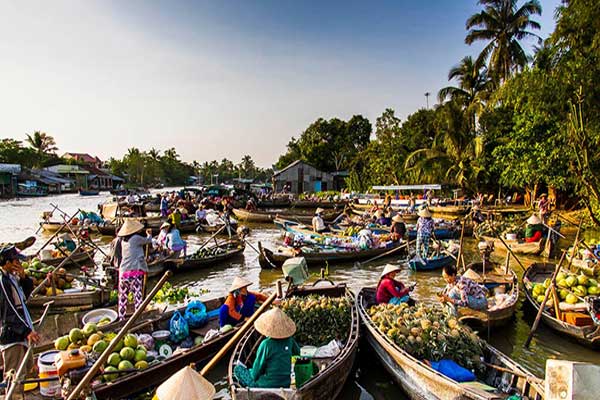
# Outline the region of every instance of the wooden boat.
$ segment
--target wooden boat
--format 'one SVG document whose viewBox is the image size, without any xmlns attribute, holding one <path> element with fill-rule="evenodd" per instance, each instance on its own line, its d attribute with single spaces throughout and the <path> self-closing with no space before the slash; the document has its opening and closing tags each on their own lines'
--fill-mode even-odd
<svg viewBox="0 0 600 400">
<path fill-rule="evenodd" d="M 416 271 L 428 271 L 440 269 L 455 262 L 455 257 L 445 254 L 441 254 L 436 256 L 423 260 L 416 258 L 411 259 L 408 263 L 411 270 Z"/>
<path fill-rule="evenodd" d="M 120 228 L 121 223 L 111 222 L 97 225 L 97 229 L 100 234 L 108 236 L 116 236 L 116 234 Z M 139 220 L 148 228 L 152 229 L 153 236 L 160 232 L 160 227 L 165 220 L 158 218 L 140 218 Z M 183 220 L 180 225 L 179 230 L 181 234 L 190 233 L 195 233 L 197 224 L 193 219 L 189 219 L 187 220 Z"/>
<path fill-rule="evenodd" d="M 300 256 L 304 257 L 309 265 L 318 265 L 322 266 L 326 263 L 338 263 L 349 262 L 367 259 L 389 252 L 399 247 L 405 247 L 405 243 L 396 243 L 388 247 L 378 248 L 363 250 L 335 248 L 312 252 L 304 251 L 299 254 L 294 253 L 293 249 L 281 247 L 274 251 L 264 248 L 259 241 L 259 263 L 262 268 L 267 269 L 280 268 L 287 259 Z M 401 252 L 392 252 L 395 256 Z"/>
<path fill-rule="evenodd" d="M 550 328 L 573 339 L 583 345 L 598 350 L 600 349 L 600 325 L 594 325 L 592 321 L 591 325 L 577 326 L 566 322 L 556 317 L 554 309 L 546 306 L 542 316 L 542 322 Z M 556 265 L 548 263 L 532 263 L 523 276 L 523 282 L 526 298 L 528 302 L 537 312 L 540 306 L 534 298 L 531 292 L 531 283 L 541 283 L 546 279 L 551 278 L 554 272 Z"/>
<path fill-rule="evenodd" d="M 477 282 L 484 285 L 492 292 L 498 287 L 502 287 L 506 296 L 506 300 L 502 304 L 497 307 L 492 303 L 490 308 L 484 312 L 471 309 L 467 307 L 458 307 L 458 315 L 460 321 L 475 327 L 494 327 L 506 325 L 513 317 L 518 304 L 519 292 L 519 286 L 517 277 L 514 271 L 509 268 L 507 269 L 494 263 L 489 263 L 484 274 L 482 262 L 468 264 L 466 269 L 470 269 L 478 273 L 483 278 Z"/>
<path fill-rule="evenodd" d="M 366 339 L 385 368 L 396 382 L 411 399 L 474 399 L 481 400 L 504 399 L 509 397 L 508 391 L 518 392 L 524 397 L 538 400 L 544 398 L 544 382 L 510 358 L 488 344 L 484 350 L 487 363 L 498 366 L 503 369 L 489 367 L 480 378 L 482 383 L 497 388 L 502 384 L 503 392 L 499 389 L 493 392 L 487 392 L 467 383 L 460 383 L 445 376 L 433 369 L 424 362 L 412 356 L 387 337 L 371 319 L 368 313 L 369 308 L 375 303 L 375 288 L 362 288 L 357 297 L 357 304 L 361 322 L 365 325 Z"/>
<path fill-rule="evenodd" d="M 207 233 L 211 234 L 215 233 L 221 229 L 220 234 L 229 236 L 229 232 L 225 229 L 221 230 L 222 227 L 223 229 L 223 224 L 210 225 L 206 224 L 196 224 L 196 233 Z M 236 233 L 238 225 L 236 221 L 232 220 L 230 224 L 231 231 L 232 235 Z"/>
<path fill-rule="evenodd" d="M 85 248 L 83 249 L 78 249 L 69 259 L 69 260 L 62 266 L 66 268 L 74 266 L 79 266 L 85 263 L 94 262 L 94 257 L 96 250 L 92 248 Z M 63 262 L 68 256 L 63 256 L 47 259 L 43 259 L 42 262 L 47 265 L 52 266 L 57 266 Z"/>
<path fill-rule="evenodd" d="M 279 216 L 285 216 L 287 219 L 309 224 L 312 223 L 312 218 L 315 216 L 311 214 L 292 214 L 281 211 L 250 211 L 238 208 L 233 210 L 234 214 L 240 220 L 255 223 L 269 223 Z M 340 214 L 336 212 L 327 212 L 322 215 L 324 221 L 332 221 Z"/>
<path fill-rule="evenodd" d="M 314 208 L 312 209 L 321 208 L 327 209 L 330 208 L 342 208 L 348 204 L 347 201 L 323 201 L 301 200 L 295 200 L 291 202 L 291 207 L 300 208 Z"/>
<path fill-rule="evenodd" d="M 572 257 L 570 251 L 565 254 L 565 263 L 567 266 L 570 265 L 572 271 L 580 272 L 591 277 L 600 275 L 600 264 L 592 261 L 590 262 L 578 257 Z"/>
<path fill-rule="evenodd" d="M 176 265 L 176 271 L 180 271 L 191 270 L 213 265 L 220 262 L 242 255 L 245 249 L 245 241 L 241 240 L 234 240 L 211 247 L 214 248 L 219 248 L 224 250 L 225 252 L 200 258 L 193 258 L 193 256 L 188 256 L 181 259 L 182 262 Z"/>
<path fill-rule="evenodd" d="M 393 211 L 398 213 L 402 216 L 405 223 L 414 223 L 418 220 L 418 216 L 416 213 L 412 213 L 406 212 L 407 208 L 397 207 L 391 207 Z M 368 212 L 373 206 L 372 205 L 352 204 L 349 207 L 351 212 L 356 215 L 361 216 Z"/>
<path fill-rule="evenodd" d="M 251 365 L 257 348 L 262 338 L 261 334 L 253 328 L 241 338 L 230 359 L 228 374 L 228 381 L 233 398 L 240 400 L 261 399 L 278 400 L 331 400 L 338 397 L 352 369 L 358 347 L 359 331 L 359 319 L 355 304 L 354 296 L 345 285 L 303 287 L 287 293 L 286 297 L 299 297 L 314 294 L 319 294 L 332 297 L 347 296 L 353 302 L 352 313 L 352 322 L 342 350 L 337 356 L 331 358 L 313 359 L 319 366 L 319 371 L 309 380 L 299 388 L 281 388 L 273 389 L 241 387 L 233 373 L 233 369 L 238 360 L 247 365 Z"/>
<path fill-rule="evenodd" d="M 64 224 L 64 222 L 60 222 L 44 221 L 45 222 L 40 222 L 40 225 L 41 229 L 49 233 L 53 233 L 59 230 Z M 68 228 L 66 227 L 62 230 L 65 232 L 70 232 L 69 228 L 74 231 L 76 231 L 79 229 L 79 225 L 77 224 L 70 223 Z"/>
<path fill-rule="evenodd" d="M 144 203 L 144 208 L 145 212 L 160 212 L 160 203 L 152 202 L 146 202 L 148 203 Z"/>
<path fill-rule="evenodd" d="M 504 241 L 511 249 L 514 254 L 521 255 L 532 255 L 536 256 L 541 254 L 544 250 L 546 242 L 546 238 L 542 238 L 542 239 L 536 242 L 526 242 L 518 240 L 514 240 L 504 239 Z M 506 248 L 500 239 L 487 236 L 481 236 L 480 238 L 490 242 L 493 242 L 495 250 L 504 253 L 508 252 Z"/>
<path fill-rule="evenodd" d="M 274 199 L 264 200 L 259 200 L 257 204 L 258 209 L 259 208 L 269 208 L 288 207 L 292 204 L 289 198 L 272 198 Z"/>
<path fill-rule="evenodd" d="M 470 211 L 471 207 L 470 205 L 446 205 L 444 206 L 429 206 L 430 211 L 435 214 L 458 215 L 465 215 Z"/>
<path fill-rule="evenodd" d="M 238 330 L 239 325 L 230 331 L 218 335 L 200 344 L 180 352 L 159 363 L 150 366 L 146 369 L 122 375 L 117 379 L 108 383 L 101 383 L 91 387 L 97 399 L 121 399 L 126 398 L 145 389 L 159 385 L 180 369 L 193 363 L 197 364 L 207 360 L 215 353 L 220 350 L 223 346 Z M 203 301 L 209 313 L 209 319 L 206 325 L 198 329 L 190 329 L 191 333 L 204 336 L 210 329 L 219 329 L 218 315 L 211 316 L 210 311 L 216 310 L 223 304 L 224 298 L 218 298 L 205 301 Z M 135 329 L 136 333 L 150 333 L 157 330 L 169 329 L 169 322 L 175 310 L 161 315 L 157 318 L 137 325 Z M 178 309 L 181 313 L 185 308 Z"/>
<path fill-rule="evenodd" d="M 69 308 L 74 308 L 81 310 L 91 309 L 102 305 L 108 301 L 110 296 L 110 290 L 107 288 L 90 288 L 92 287 L 80 291 L 66 292 L 54 296 L 36 295 L 27 299 L 27 306 L 34 308 L 42 308 L 47 301 L 55 301 L 52 305 L 52 309 Z"/>
<path fill-rule="evenodd" d="M 433 234 L 435 238 L 440 240 L 453 239 L 459 238 L 461 233 L 460 226 L 456 228 L 435 228 Z M 417 237 L 417 232 L 416 228 L 408 230 L 408 240 L 415 240 Z M 466 227 L 465 230 L 466 232 Z"/>
<path fill-rule="evenodd" d="M 79 191 L 79 195 L 82 196 L 94 196 L 99 195 L 100 192 L 97 190 L 88 190 L 80 189 Z"/>
</svg>

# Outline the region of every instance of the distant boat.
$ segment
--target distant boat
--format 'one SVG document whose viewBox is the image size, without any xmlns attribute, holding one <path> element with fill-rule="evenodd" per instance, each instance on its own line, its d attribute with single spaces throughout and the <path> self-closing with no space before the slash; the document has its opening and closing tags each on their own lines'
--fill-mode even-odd
<svg viewBox="0 0 600 400">
<path fill-rule="evenodd" d="M 29 185 L 19 183 L 17 191 L 17 197 L 40 197 L 47 196 L 48 194 L 47 188 L 39 186 Z"/>
<path fill-rule="evenodd" d="M 79 194 L 82 196 L 94 196 L 99 195 L 100 192 L 96 190 L 89 190 L 79 189 Z"/>
</svg>

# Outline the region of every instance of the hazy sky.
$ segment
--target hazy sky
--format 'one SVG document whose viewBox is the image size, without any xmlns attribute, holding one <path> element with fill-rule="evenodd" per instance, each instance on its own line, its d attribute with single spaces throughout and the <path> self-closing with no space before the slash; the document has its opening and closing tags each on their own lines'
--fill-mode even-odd
<svg viewBox="0 0 600 400">
<path fill-rule="evenodd" d="M 37 129 L 54 136 L 61 152 L 88 152 L 103 158 L 123 155 L 129 147 L 165 149 L 174 146 L 186 161 L 229 158 L 238 163 L 243 154 L 250 154 L 261 167 L 274 163 L 292 136 L 297 137 L 316 118 L 348 117 L 359 113 L 373 121 L 387 107 L 394 108 L 401 119 L 425 105 L 424 92 L 431 92 L 434 102 L 438 88 L 445 86 L 448 69 L 481 47 L 464 45 L 465 20 L 479 9 L 475 0 L 305 1 L 300 0 L 180 1 L 5 1 L 0 1 L 0 34 L 4 39 L 0 41 L 0 137 L 22 138 Z M 543 0 L 542 37 L 554 30 L 553 15 L 559 0 Z"/>
</svg>

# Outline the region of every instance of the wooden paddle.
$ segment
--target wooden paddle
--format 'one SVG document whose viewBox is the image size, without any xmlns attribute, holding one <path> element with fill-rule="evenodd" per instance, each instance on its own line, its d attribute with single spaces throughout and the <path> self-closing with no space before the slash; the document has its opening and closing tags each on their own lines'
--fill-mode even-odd
<svg viewBox="0 0 600 400">
<path fill-rule="evenodd" d="M 558 273 L 565 258 L 566 252 L 567 251 L 563 251 L 561 258 L 559 262 L 556 267 L 551 279 L 551 285 L 546 289 L 544 299 L 541 303 L 537 314 L 529 334 L 524 344 L 524 348 L 529 348 L 529 346 L 536 330 L 537 330 L 542 314 L 543 313 L 549 296 L 551 292 L 551 288 L 556 284 L 556 277 Z"/>
<path fill-rule="evenodd" d="M 279 294 L 282 298 L 281 281 L 277 281 L 277 291 L 270 295 L 264 303 L 254 313 L 234 335 L 205 366 L 201 369 L 200 374 L 204 376 L 230 349 L 248 329 L 252 326 L 254 322 L 271 304 L 278 296 Z"/>
<path fill-rule="evenodd" d="M 19 385 L 20 378 L 23 373 L 28 360 L 31 356 L 33 352 L 34 346 L 30 342 L 27 350 L 15 374 L 12 378 L 9 385 L 8 389 L 6 393 L 5 399 L 11 399 L 17 386 Z M 40 318 L 38 323 L 38 327 L 40 327 L 44 321 L 47 314 L 50 306 L 55 302 L 53 300 L 44 304 L 44 310 Z"/>
<path fill-rule="evenodd" d="M 356 261 L 354 264 L 355 267 L 360 267 L 360 266 L 371 262 L 378 259 L 389 255 L 392 254 L 400 249 L 406 248 L 415 243 L 415 240 L 413 240 L 408 242 L 404 243 L 397 247 L 389 251 L 371 258 L 363 262 Z"/>
<path fill-rule="evenodd" d="M 84 388 L 88 387 L 89 383 L 96 375 L 101 366 L 104 365 L 107 359 L 119 342 L 128 332 L 156 294 L 162 287 L 167 280 L 172 275 L 172 271 L 166 271 L 147 297 L 143 301 L 139 308 L 137 308 L 133 314 L 109 344 L 105 350 L 88 371 L 79 383 L 70 394 L 67 400 L 73 400 L 77 399 L 80 393 Z"/>
</svg>

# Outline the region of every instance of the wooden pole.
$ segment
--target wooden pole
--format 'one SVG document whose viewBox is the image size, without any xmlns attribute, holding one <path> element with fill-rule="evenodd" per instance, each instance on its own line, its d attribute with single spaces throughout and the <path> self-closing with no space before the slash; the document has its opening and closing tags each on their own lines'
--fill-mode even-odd
<svg viewBox="0 0 600 400">
<path fill-rule="evenodd" d="M 206 241 L 196 250 L 199 250 L 203 248 L 214 238 L 222 231 L 224 230 L 226 226 L 225 225 L 218 230 Z"/>
<path fill-rule="evenodd" d="M 80 246 L 77 246 L 73 252 L 71 254 L 66 256 L 61 263 L 54 267 L 50 272 L 50 274 L 52 274 L 68 262 L 75 252 L 79 249 L 80 249 Z M 47 275 L 42 282 L 35 288 L 34 288 L 29 297 L 30 298 L 31 298 L 40 291 L 42 287 L 48 279 Z"/>
<path fill-rule="evenodd" d="M 203 368 L 199 373 L 204 376 L 230 349 L 247 330 L 251 327 L 254 322 L 270 305 L 274 301 L 277 296 L 277 292 L 275 292 L 269 296 L 269 297 L 260 307 L 244 324 L 235 334 L 219 351 Z"/>
<path fill-rule="evenodd" d="M 494 228 L 490 225 L 491 228 L 495 235 L 501 242 L 505 247 L 507 250 L 514 258 L 523 270 L 524 271 L 528 270 L 523 266 L 523 265 L 519 259 L 517 257 L 512 250 L 506 243 L 501 236 L 502 235 L 498 235 Z"/>
<path fill-rule="evenodd" d="M 555 285 L 556 277 L 558 273 L 565 258 L 566 252 L 567 251 L 563 251 L 561 258 L 559 262 L 556 267 L 552 277 L 550 286 L 546 289 L 544 299 L 541 303 L 537 314 L 533 324 L 530 332 L 524 344 L 525 349 L 526 347 L 528 349 L 534 334 L 538 327 L 542 314 L 544 311 L 546 303 L 551 292 L 551 288 Z"/>
<path fill-rule="evenodd" d="M 572 251 L 570 255 L 569 261 L 568 268 L 566 268 L 570 270 L 572 263 L 574 257 L 579 243 L 579 239 L 583 220 L 583 218 L 581 218 L 579 223 L 578 228 L 574 242 L 573 241 Z"/>
<path fill-rule="evenodd" d="M 413 240 L 405 243 L 389 251 L 371 258 L 363 262 L 355 262 L 354 266 L 360 266 L 368 263 L 378 259 L 389 255 L 401 249 L 406 248 L 411 245 L 415 243 L 415 240 Z"/>
<path fill-rule="evenodd" d="M 458 271 L 460 267 L 460 261 L 463 257 L 463 244 L 464 238 L 465 220 L 464 218 L 461 224 L 461 232 L 459 244 L 459 251 L 456 264 L 456 270 Z"/>
<path fill-rule="evenodd" d="M 37 250 L 33 257 L 37 257 L 38 254 L 64 229 L 66 225 L 70 223 L 73 218 L 79 213 L 79 210 L 74 214 L 64 223 L 61 226 L 44 244 L 41 248 Z"/>
<path fill-rule="evenodd" d="M 172 271 L 166 271 L 147 297 L 143 301 L 139 308 L 136 309 L 134 313 L 121 329 L 98 359 L 88 371 L 79 383 L 70 394 L 67 400 L 75 400 L 83 389 L 88 386 L 90 381 L 95 377 L 100 367 L 104 364 L 106 360 L 118 343 L 125 335 L 134 324 L 158 291 L 164 284 L 171 275 Z"/>
</svg>

